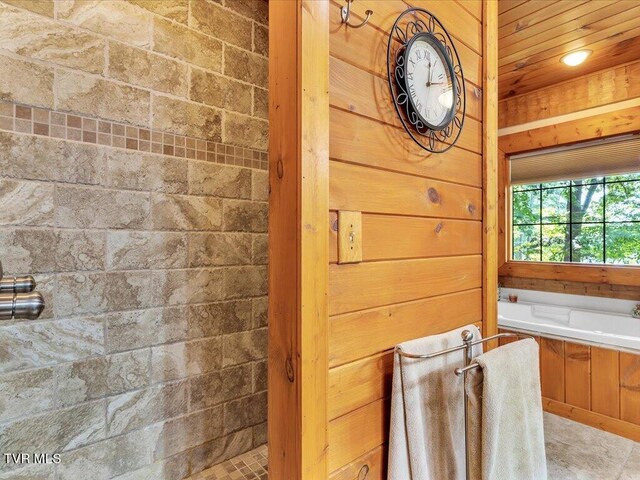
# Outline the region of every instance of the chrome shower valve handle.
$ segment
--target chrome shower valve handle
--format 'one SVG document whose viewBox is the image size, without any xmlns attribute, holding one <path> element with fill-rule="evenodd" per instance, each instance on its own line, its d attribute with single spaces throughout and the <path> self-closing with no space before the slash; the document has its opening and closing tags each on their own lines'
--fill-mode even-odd
<svg viewBox="0 0 640 480">
<path fill-rule="evenodd" d="M 20 277 L 6 277 L 0 278 L 0 293 L 28 293 L 33 291 L 36 286 L 36 282 L 32 276 L 22 276 Z"/>
<path fill-rule="evenodd" d="M 4 321 L 18 319 L 35 320 L 40 316 L 45 307 L 44 297 L 38 292 L 32 292 L 30 293 L 10 293 L 0 294 L 0 321 Z"/>
<path fill-rule="evenodd" d="M 36 286 L 36 282 L 32 276 L 12 277 L 4 277 L 3 274 L 2 264 L 0 262 L 0 321 L 19 319 L 35 320 L 40 316 L 45 307 L 45 302 L 43 296 L 38 292 L 34 292 Z"/>
</svg>

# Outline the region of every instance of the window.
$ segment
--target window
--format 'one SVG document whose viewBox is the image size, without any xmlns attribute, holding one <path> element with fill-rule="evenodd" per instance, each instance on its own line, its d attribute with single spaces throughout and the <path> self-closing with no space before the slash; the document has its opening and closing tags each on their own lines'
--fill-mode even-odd
<svg viewBox="0 0 640 480">
<path fill-rule="evenodd" d="M 574 180 L 551 181 L 544 183 L 531 183 L 512 186 L 512 260 L 530 261 L 596 263 L 640 265 L 640 174 L 635 173 Z"/>
</svg>

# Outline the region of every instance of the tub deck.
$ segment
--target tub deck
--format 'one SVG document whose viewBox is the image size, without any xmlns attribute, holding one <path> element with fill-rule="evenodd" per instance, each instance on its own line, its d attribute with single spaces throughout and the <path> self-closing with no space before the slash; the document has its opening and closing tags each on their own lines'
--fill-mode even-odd
<svg viewBox="0 0 640 480">
<path fill-rule="evenodd" d="M 640 354 L 640 320 L 624 314 L 537 303 L 525 302 L 512 303 L 500 301 L 498 305 L 498 321 L 499 327 L 542 335 L 548 338 L 553 338 L 624 351 L 631 353 Z"/>
</svg>

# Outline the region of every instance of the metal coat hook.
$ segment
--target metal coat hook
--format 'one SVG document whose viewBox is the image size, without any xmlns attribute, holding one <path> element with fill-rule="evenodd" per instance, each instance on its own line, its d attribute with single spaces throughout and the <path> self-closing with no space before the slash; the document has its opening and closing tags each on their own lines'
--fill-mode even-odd
<svg viewBox="0 0 640 480">
<path fill-rule="evenodd" d="M 342 7 L 341 12 L 342 23 L 343 23 L 350 27 L 355 28 L 360 28 L 367 24 L 370 18 L 373 14 L 373 10 L 366 10 L 365 15 L 366 13 L 366 18 L 360 24 L 356 25 L 350 23 L 350 10 L 351 4 L 354 0 L 347 0 L 347 5 Z"/>
</svg>

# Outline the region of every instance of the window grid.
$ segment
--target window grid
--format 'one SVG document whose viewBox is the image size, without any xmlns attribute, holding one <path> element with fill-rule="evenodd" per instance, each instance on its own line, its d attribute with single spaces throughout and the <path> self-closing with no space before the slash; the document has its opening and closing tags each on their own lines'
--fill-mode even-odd
<svg viewBox="0 0 640 480">
<path fill-rule="evenodd" d="M 611 180 L 604 176 L 599 182 L 591 183 L 594 179 L 585 179 L 583 185 L 595 185 L 602 186 L 602 221 L 589 221 L 573 222 L 573 200 L 574 182 L 577 180 L 566 181 L 567 185 L 557 185 L 558 182 L 539 183 L 533 188 L 526 188 L 515 190 L 515 193 L 538 192 L 539 196 L 538 217 L 540 222 L 532 223 L 514 223 L 515 210 L 512 199 L 512 219 L 511 251 L 515 253 L 515 236 L 513 231 L 513 227 L 523 227 L 527 226 L 534 227 L 539 226 L 539 239 L 538 243 L 539 257 L 539 261 L 543 262 L 543 226 L 553 225 L 560 226 L 567 226 L 569 230 L 569 237 L 570 241 L 569 250 L 569 263 L 574 262 L 573 227 L 574 224 L 586 225 L 601 225 L 603 230 L 602 239 L 602 258 L 600 263 L 606 263 L 607 258 L 606 235 L 606 230 L 607 224 L 633 224 L 640 223 L 640 220 L 615 220 L 607 221 L 607 185 L 620 184 L 640 184 L 640 179 L 636 178 L 627 179 Z M 547 222 L 543 221 L 543 192 L 556 189 L 568 189 L 568 222 Z"/>
</svg>

